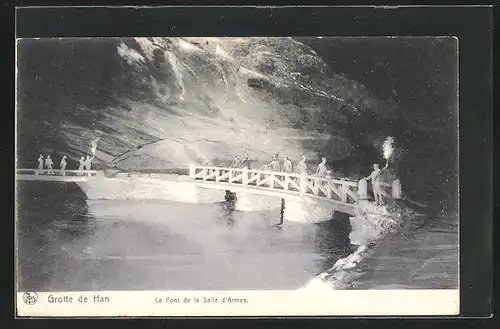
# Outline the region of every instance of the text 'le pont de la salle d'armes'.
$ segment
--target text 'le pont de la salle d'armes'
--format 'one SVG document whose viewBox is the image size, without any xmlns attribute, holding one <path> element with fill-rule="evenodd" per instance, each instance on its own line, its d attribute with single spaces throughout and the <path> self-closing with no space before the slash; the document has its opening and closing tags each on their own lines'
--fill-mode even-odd
<svg viewBox="0 0 500 329">
<path fill-rule="evenodd" d="M 218 297 L 183 297 L 185 298 L 177 297 L 155 297 L 155 304 L 196 304 L 200 303 L 209 304 L 227 303 L 242 304 L 248 303 L 248 300 L 245 298 L 223 297 L 222 298 Z"/>
</svg>

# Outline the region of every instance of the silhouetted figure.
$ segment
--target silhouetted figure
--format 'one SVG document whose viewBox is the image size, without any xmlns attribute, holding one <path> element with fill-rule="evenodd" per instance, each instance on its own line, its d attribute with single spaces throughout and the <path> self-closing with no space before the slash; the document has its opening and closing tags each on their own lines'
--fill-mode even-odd
<svg viewBox="0 0 500 329">
<path fill-rule="evenodd" d="M 65 172 L 67 164 L 66 160 L 67 156 L 63 156 L 60 162 L 60 169 Z M 63 175 L 64 177 L 65 175 L 65 174 L 63 171 Z"/>
<path fill-rule="evenodd" d="M 233 213 L 235 210 L 236 201 L 237 201 L 236 193 L 234 193 L 229 190 L 225 190 L 225 201 L 223 204 L 223 208 L 225 212 L 225 216 L 227 221 L 227 224 L 231 226 L 234 224 Z"/>
<path fill-rule="evenodd" d="M 233 203 L 237 201 L 236 193 L 234 193 L 229 190 L 225 190 L 225 201 L 228 202 L 233 202 Z"/>
<path fill-rule="evenodd" d="M 271 162 L 264 167 L 272 171 L 279 172 L 279 161 L 277 155 L 273 156 L 273 157 Z"/>
<path fill-rule="evenodd" d="M 292 163 L 287 156 L 284 156 L 282 171 L 286 173 L 291 173 L 293 172 Z"/>
<path fill-rule="evenodd" d="M 91 169 L 92 163 L 92 159 L 93 161 L 94 157 L 87 156 L 84 163 L 84 167 L 86 171 L 90 171 Z"/>
<path fill-rule="evenodd" d="M 241 168 L 242 164 L 241 160 L 239 155 L 237 155 L 232 161 L 231 165 L 229 166 L 232 168 Z"/>
<path fill-rule="evenodd" d="M 45 160 L 45 167 L 47 168 L 48 172 L 48 173 L 52 173 L 53 166 L 53 162 L 50 156 L 51 155 L 48 155 Z"/>
<path fill-rule="evenodd" d="M 377 205 L 381 204 L 383 200 L 382 197 L 382 192 L 380 183 L 380 172 L 388 168 L 388 160 L 384 168 L 380 169 L 378 164 L 374 164 L 373 166 L 374 170 L 372 172 L 368 177 L 365 177 L 366 180 L 372 180 L 372 184 L 375 202 L 376 206 Z"/>
<path fill-rule="evenodd" d="M 38 160 L 38 169 L 37 167 L 38 171 L 36 173 L 37 176 L 40 172 L 43 172 L 44 164 L 44 158 L 42 154 L 40 154 Z"/>
<path fill-rule="evenodd" d="M 245 154 L 245 158 L 243 160 L 242 164 L 244 168 L 251 169 L 251 162 L 249 158 L 248 154 Z"/>
<path fill-rule="evenodd" d="M 297 164 L 296 169 L 296 173 L 301 174 L 307 174 L 307 169 L 306 158 L 303 154 L 301 159 Z"/>
<path fill-rule="evenodd" d="M 66 158 L 67 160 L 67 156 L 63 156 L 60 162 L 60 168 L 61 170 L 65 170 L 67 165 Z"/>
<path fill-rule="evenodd" d="M 327 172 L 326 162 L 327 160 L 326 158 L 322 158 L 322 160 L 320 164 L 318 166 L 316 171 L 316 175 L 320 176 L 321 177 L 325 177 Z"/>
<path fill-rule="evenodd" d="M 79 165 L 78 169 L 79 171 L 83 171 L 84 170 L 85 162 L 85 158 L 82 156 L 79 160 Z"/>
</svg>

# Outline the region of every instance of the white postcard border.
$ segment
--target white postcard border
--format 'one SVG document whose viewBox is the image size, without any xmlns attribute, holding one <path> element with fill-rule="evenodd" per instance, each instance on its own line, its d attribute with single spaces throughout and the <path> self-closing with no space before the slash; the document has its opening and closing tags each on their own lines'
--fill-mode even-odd
<svg viewBox="0 0 500 329">
<path fill-rule="evenodd" d="M 35 317 L 109 316 L 117 317 L 144 316 L 338 316 L 342 315 L 353 316 L 420 316 L 453 315 L 459 314 L 459 290 L 446 289 L 448 290 L 349 290 L 319 291 L 315 290 L 273 291 L 141 291 L 128 292 L 124 291 L 49 292 L 31 293 L 17 292 L 17 315 Z"/>
</svg>

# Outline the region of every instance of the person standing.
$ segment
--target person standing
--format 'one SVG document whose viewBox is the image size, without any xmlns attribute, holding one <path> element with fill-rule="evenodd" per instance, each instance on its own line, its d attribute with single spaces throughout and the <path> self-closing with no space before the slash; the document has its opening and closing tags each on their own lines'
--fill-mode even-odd
<svg viewBox="0 0 500 329">
<path fill-rule="evenodd" d="M 241 162 L 240 156 L 238 155 L 236 155 L 234 159 L 233 159 L 231 164 L 230 167 L 233 168 L 240 168 L 242 163 Z"/>
<path fill-rule="evenodd" d="M 45 160 L 45 165 L 47 169 L 48 174 L 49 173 L 52 173 L 53 166 L 53 162 L 50 155 L 48 155 Z"/>
<path fill-rule="evenodd" d="M 292 173 L 292 163 L 288 158 L 286 155 L 284 157 L 282 171 L 286 173 Z"/>
<path fill-rule="evenodd" d="M 247 169 L 251 169 L 251 162 L 249 158 L 248 154 L 245 154 L 245 157 L 242 164 L 243 164 L 243 167 Z"/>
<path fill-rule="evenodd" d="M 94 157 L 91 157 L 87 155 L 87 156 L 84 163 L 84 167 L 86 171 L 90 171 L 91 169 L 92 163 L 92 159 L 93 161 Z"/>
<path fill-rule="evenodd" d="M 388 161 L 387 160 L 385 167 L 381 169 L 379 169 L 379 165 L 374 163 L 373 168 L 374 169 L 372 172 L 369 176 L 364 178 L 366 180 L 372 180 L 372 184 L 375 202 L 376 205 L 380 205 L 382 202 L 382 192 L 380 179 L 380 175 L 383 170 L 387 169 L 388 165 Z"/>
<path fill-rule="evenodd" d="M 278 159 L 276 155 L 274 155 L 271 162 L 267 165 L 264 167 L 271 170 L 272 171 L 279 172 L 279 163 Z"/>
<path fill-rule="evenodd" d="M 64 172 L 66 169 L 67 164 L 66 160 L 67 156 L 63 156 L 60 163 L 60 170 L 64 171 L 63 172 L 63 176 L 65 176 L 65 172 Z"/>
<path fill-rule="evenodd" d="M 40 154 L 38 160 L 38 169 L 37 167 L 38 171 L 36 172 L 36 176 L 37 175 L 42 172 L 43 172 L 44 164 L 44 158 L 42 154 Z"/>
<path fill-rule="evenodd" d="M 79 160 L 79 165 L 78 169 L 79 171 L 83 171 L 84 169 L 85 163 L 85 159 L 82 155 L 81 158 Z"/>
<path fill-rule="evenodd" d="M 307 169 L 306 158 L 303 154 L 301 160 L 297 163 L 296 170 L 297 173 L 300 174 L 307 174 Z"/>
<path fill-rule="evenodd" d="M 322 160 L 320 164 L 318 166 L 316 171 L 316 175 L 320 176 L 321 177 L 325 177 L 327 172 L 326 162 L 327 160 L 326 158 L 322 158 Z"/>
<path fill-rule="evenodd" d="M 61 170 L 65 170 L 67 165 L 66 158 L 67 160 L 67 156 L 63 156 L 60 162 L 60 168 Z"/>
</svg>

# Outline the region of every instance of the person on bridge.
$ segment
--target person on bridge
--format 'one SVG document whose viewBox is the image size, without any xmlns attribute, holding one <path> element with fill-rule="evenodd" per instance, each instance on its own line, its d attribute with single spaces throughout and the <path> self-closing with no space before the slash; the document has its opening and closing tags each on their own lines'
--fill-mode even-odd
<svg viewBox="0 0 500 329">
<path fill-rule="evenodd" d="M 66 160 L 67 156 L 63 156 L 60 163 L 60 168 L 62 171 L 66 170 L 67 163 Z M 64 175 L 65 175 L 64 171 L 63 174 Z"/>
<path fill-rule="evenodd" d="M 36 173 L 37 176 L 40 172 L 43 172 L 44 164 L 44 158 L 42 154 L 40 154 L 38 160 L 38 171 Z"/>
<path fill-rule="evenodd" d="M 288 173 L 292 173 L 293 172 L 292 167 L 292 163 L 286 155 L 284 157 L 283 163 L 282 172 Z"/>
<path fill-rule="evenodd" d="M 87 155 L 87 156 L 84 163 L 84 167 L 86 171 L 90 171 L 91 169 L 92 163 L 92 159 L 93 161 L 94 157 L 91 157 Z"/>
<path fill-rule="evenodd" d="M 241 160 L 239 155 L 235 155 L 237 156 L 232 160 L 232 162 L 230 166 L 232 168 L 241 168 L 242 164 Z"/>
<path fill-rule="evenodd" d="M 322 158 L 322 160 L 320 164 L 318 166 L 316 171 L 316 175 L 321 177 L 325 177 L 327 172 L 326 162 L 327 160 L 326 158 Z"/>
<path fill-rule="evenodd" d="M 50 156 L 51 155 L 48 155 L 45 160 L 45 165 L 48 170 L 48 173 L 52 173 L 53 166 L 53 162 Z"/>
<path fill-rule="evenodd" d="M 305 154 L 304 156 L 303 154 L 301 160 L 297 163 L 296 170 L 297 173 L 300 174 L 307 174 L 307 167 Z"/>
<path fill-rule="evenodd" d="M 387 169 L 388 165 L 388 161 L 387 160 L 385 167 L 381 169 L 379 169 L 379 165 L 377 164 L 373 164 L 373 166 L 374 170 L 372 172 L 369 176 L 364 178 L 366 180 L 372 180 L 372 184 L 375 202 L 376 206 L 382 204 L 382 192 L 380 179 L 380 175 L 383 170 Z"/>
<path fill-rule="evenodd" d="M 279 172 L 279 161 L 277 155 L 274 155 L 271 162 L 265 166 L 266 169 L 270 169 L 272 171 Z"/>
<path fill-rule="evenodd" d="M 85 163 L 85 159 L 82 155 L 81 158 L 79 160 L 79 165 L 78 169 L 79 171 L 83 171 L 84 169 Z"/>
<path fill-rule="evenodd" d="M 245 158 L 244 158 L 242 163 L 243 167 L 247 169 L 251 169 L 251 160 L 249 158 L 248 154 L 245 154 Z"/>
</svg>

